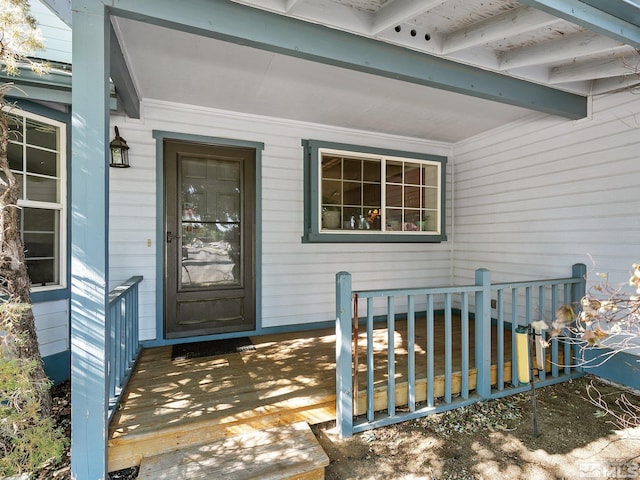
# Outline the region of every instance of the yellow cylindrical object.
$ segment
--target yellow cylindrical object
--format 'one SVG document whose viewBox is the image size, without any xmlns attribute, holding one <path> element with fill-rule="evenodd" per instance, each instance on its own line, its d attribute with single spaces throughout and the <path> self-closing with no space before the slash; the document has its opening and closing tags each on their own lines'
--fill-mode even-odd
<svg viewBox="0 0 640 480">
<path fill-rule="evenodd" d="M 516 343 L 517 365 L 517 378 L 520 383 L 529 383 L 530 379 L 529 358 L 528 330 L 524 327 L 518 327 L 516 330 Z"/>
</svg>

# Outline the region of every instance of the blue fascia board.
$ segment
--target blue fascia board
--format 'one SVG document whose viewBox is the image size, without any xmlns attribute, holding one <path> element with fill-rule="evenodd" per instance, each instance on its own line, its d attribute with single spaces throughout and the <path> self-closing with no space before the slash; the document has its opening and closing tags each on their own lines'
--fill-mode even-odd
<svg viewBox="0 0 640 480">
<path fill-rule="evenodd" d="M 625 9 L 620 8 L 619 2 L 610 0 L 602 1 L 560 0 L 520 0 L 520 2 L 596 32 L 607 37 L 617 40 L 636 48 L 640 48 L 640 28 L 637 24 L 640 9 L 635 5 L 635 14 L 626 19 L 618 16 L 633 11 L 634 5 L 624 1 Z"/>
<path fill-rule="evenodd" d="M 470 66 L 353 34 L 224 0 L 195 0 L 178 4 L 171 0 L 121 0 L 114 5 L 106 5 L 110 14 L 164 27 L 317 62 L 467 95 L 574 119 L 583 118 L 588 114 L 586 97 Z"/>
<path fill-rule="evenodd" d="M 582 0 L 582 2 L 607 13 L 617 18 L 636 26 L 640 26 L 640 5 L 637 1 L 623 0 Z"/>
</svg>

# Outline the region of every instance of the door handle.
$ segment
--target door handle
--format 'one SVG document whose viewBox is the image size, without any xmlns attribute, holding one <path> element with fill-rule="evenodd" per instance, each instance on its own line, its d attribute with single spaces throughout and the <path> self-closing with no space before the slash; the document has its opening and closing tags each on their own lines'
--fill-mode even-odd
<svg viewBox="0 0 640 480">
<path fill-rule="evenodd" d="M 173 235 L 173 233 L 169 231 L 167 231 L 166 236 L 166 242 L 168 243 L 172 243 L 173 239 L 176 238 L 180 238 L 180 236 L 178 235 Z"/>
</svg>

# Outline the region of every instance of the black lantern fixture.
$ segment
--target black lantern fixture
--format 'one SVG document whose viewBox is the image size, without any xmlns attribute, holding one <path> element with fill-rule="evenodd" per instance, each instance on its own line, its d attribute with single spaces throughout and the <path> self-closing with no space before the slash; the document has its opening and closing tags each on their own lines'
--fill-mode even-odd
<svg viewBox="0 0 640 480">
<path fill-rule="evenodd" d="M 128 152 L 129 148 L 125 140 L 121 137 L 120 137 L 118 128 L 116 125 L 115 130 L 115 137 L 110 143 L 110 147 L 111 157 L 110 166 L 120 168 L 126 168 L 130 167 L 128 156 Z"/>
</svg>

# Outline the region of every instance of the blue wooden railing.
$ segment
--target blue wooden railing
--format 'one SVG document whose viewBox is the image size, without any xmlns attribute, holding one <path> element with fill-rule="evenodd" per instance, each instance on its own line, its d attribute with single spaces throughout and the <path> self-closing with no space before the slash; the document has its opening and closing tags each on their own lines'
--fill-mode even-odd
<svg viewBox="0 0 640 480">
<path fill-rule="evenodd" d="M 139 328 L 138 301 L 138 285 L 142 280 L 143 276 L 134 276 L 112 290 L 109 295 L 107 322 L 108 342 L 108 366 L 109 420 L 116 409 L 121 394 L 127 383 L 140 351 L 140 344 L 138 334 Z"/>
<path fill-rule="evenodd" d="M 586 267 L 581 264 L 574 265 L 571 277 L 557 279 L 491 284 L 490 273 L 487 269 L 477 269 L 475 285 L 405 289 L 353 291 L 351 276 L 345 271 L 336 275 L 336 356 L 337 426 L 341 436 L 346 437 L 365 430 L 421 417 L 487 399 L 518 393 L 531 387 L 517 382 L 516 327 L 530 325 L 537 320 L 544 319 L 549 323 L 554 320 L 556 310 L 563 305 L 578 306 L 585 290 Z M 541 354 L 546 368 L 539 369 L 535 384 L 540 386 L 559 382 L 581 374 L 581 370 L 571 362 L 574 354 L 569 344 L 549 339 L 550 356 L 545 348 Z M 426 341 L 426 374 L 424 378 L 416 378 L 416 317 L 425 317 Z M 435 322 L 442 322 L 444 350 L 444 371 L 442 391 L 435 393 Z M 364 323 L 366 327 L 366 359 L 361 367 L 358 358 L 358 327 L 354 322 L 360 304 L 365 305 Z M 460 336 L 454 340 L 460 342 L 460 372 L 453 372 L 453 319 L 460 322 Z M 386 355 L 374 352 L 374 326 L 386 328 Z M 406 341 L 396 346 L 395 322 L 397 318 L 407 319 Z M 358 378 L 363 372 L 366 377 L 366 409 L 359 411 Z M 401 373 L 396 371 L 396 350 L 399 346 L 406 350 L 407 362 Z M 374 379 L 377 362 L 386 363 L 384 379 Z M 510 360 L 505 357 L 505 335 L 511 335 L 512 354 Z M 376 392 L 386 392 L 384 407 L 376 406 Z M 511 380 L 507 383 L 504 373 L 507 361 L 511 362 Z M 492 348 L 495 353 L 495 374 L 492 378 Z M 396 383 L 396 378 L 404 378 L 401 388 Z M 549 374 L 545 372 L 548 362 L 550 366 Z M 475 329 L 473 343 L 470 337 Z M 471 383 L 475 372 L 475 385 Z"/>
</svg>

